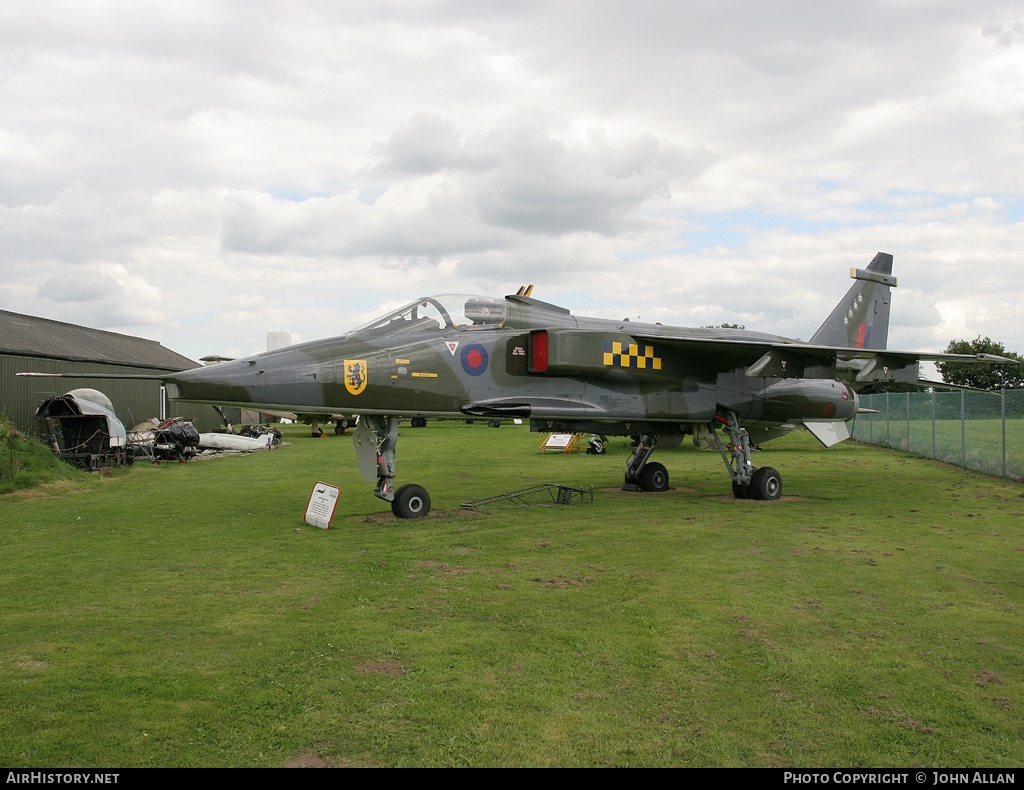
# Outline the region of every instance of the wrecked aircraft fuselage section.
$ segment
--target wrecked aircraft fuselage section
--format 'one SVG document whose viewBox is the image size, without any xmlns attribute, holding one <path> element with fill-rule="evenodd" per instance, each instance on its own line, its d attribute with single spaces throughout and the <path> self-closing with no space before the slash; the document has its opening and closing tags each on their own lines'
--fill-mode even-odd
<svg viewBox="0 0 1024 790">
<path fill-rule="evenodd" d="M 56 455 L 62 460 L 87 471 L 97 471 L 101 469 L 131 463 L 133 456 L 128 446 L 126 429 L 114 412 L 112 404 L 105 394 L 93 389 L 84 388 L 71 391 L 62 396 L 48 399 L 42 402 L 34 414 L 39 419 L 48 442 Z"/>
</svg>

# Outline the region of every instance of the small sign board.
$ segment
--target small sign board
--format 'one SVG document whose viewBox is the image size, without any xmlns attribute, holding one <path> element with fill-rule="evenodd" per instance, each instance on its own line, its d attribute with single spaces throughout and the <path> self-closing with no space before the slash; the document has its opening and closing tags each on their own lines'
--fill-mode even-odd
<svg viewBox="0 0 1024 790">
<path fill-rule="evenodd" d="M 567 453 L 580 451 L 580 438 L 583 434 L 577 433 L 573 434 L 569 433 L 550 433 L 542 442 L 541 447 L 542 453 L 546 453 L 550 451 Z"/>
<path fill-rule="evenodd" d="M 314 486 L 310 496 L 305 515 L 305 523 L 324 529 L 330 529 L 336 505 L 341 493 L 339 488 L 322 482 L 317 482 Z"/>
</svg>

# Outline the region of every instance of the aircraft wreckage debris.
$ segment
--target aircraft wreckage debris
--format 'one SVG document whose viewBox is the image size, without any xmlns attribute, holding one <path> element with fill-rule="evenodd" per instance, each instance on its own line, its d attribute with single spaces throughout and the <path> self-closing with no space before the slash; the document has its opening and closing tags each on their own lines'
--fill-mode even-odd
<svg viewBox="0 0 1024 790">
<path fill-rule="evenodd" d="M 502 507 L 548 507 L 553 504 L 564 505 L 573 505 L 583 502 L 588 495 L 591 503 L 593 502 L 593 487 L 588 491 L 580 487 L 573 487 L 555 484 L 538 484 L 533 486 L 506 493 L 467 502 L 459 505 L 463 508 L 474 510 L 499 503 L 507 503 Z"/>
</svg>

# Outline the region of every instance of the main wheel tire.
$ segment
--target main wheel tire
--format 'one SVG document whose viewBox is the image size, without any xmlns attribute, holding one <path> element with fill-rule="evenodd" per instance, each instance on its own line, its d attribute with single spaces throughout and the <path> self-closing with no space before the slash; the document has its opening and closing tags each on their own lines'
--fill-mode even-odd
<svg viewBox="0 0 1024 790">
<path fill-rule="evenodd" d="M 321 438 L 323 435 L 323 430 L 319 428 L 311 431 L 311 438 Z"/>
<path fill-rule="evenodd" d="M 640 487 L 644 490 L 650 492 L 661 492 L 669 489 L 669 476 L 666 468 L 660 463 L 655 462 L 646 464 L 641 471 L 638 480 Z"/>
<path fill-rule="evenodd" d="M 751 491 L 749 487 L 733 482 L 732 487 L 733 494 L 735 498 L 743 500 L 750 499 L 751 497 Z"/>
<path fill-rule="evenodd" d="M 340 418 L 336 420 L 334 433 L 336 435 L 340 435 L 344 434 L 349 426 L 348 419 Z"/>
<path fill-rule="evenodd" d="M 431 501 L 428 492 L 421 486 L 414 484 L 406 484 L 396 490 L 392 504 L 392 511 L 396 517 L 404 519 L 413 519 L 425 516 L 431 511 Z"/>
<path fill-rule="evenodd" d="M 756 500 L 767 501 L 775 501 L 781 497 L 782 489 L 782 482 L 780 473 L 772 467 L 761 467 L 753 473 L 751 484 L 752 497 Z"/>
<path fill-rule="evenodd" d="M 425 427 L 427 423 L 426 418 L 422 417 L 414 417 L 410 419 L 410 427 L 416 428 L 420 428 Z"/>
</svg>

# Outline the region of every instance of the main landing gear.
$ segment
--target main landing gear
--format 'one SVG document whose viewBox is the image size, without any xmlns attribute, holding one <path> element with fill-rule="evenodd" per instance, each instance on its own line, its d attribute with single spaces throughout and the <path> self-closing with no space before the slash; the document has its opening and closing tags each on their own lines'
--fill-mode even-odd
<svg viewBox="0 0 1024 790">
<path fill-rule="evenodd" d="M 732 481 L 733 494 L 738 499 L 749 499 L 767 501 L 777 500 L 781 497 L 782 487 L 781 476 L 777 470 L 771 467 L 754 468 L 751 458 L 751 446 L 748 432 L 741 425 L 735 411 L 724 411 L 715 418 L 729 436 L 731 455 L 727 453 L 716 431 L 712 432 Z"/>
<path fill-rule="evenodd" d="M 421 485 L 407 484 L 393 490 L 396 462 L 396 449 L 399 420 L 395 417 L 368 415 L 360 419 L 360 429 L 364 424 L 368 430 L 370 446 L 375 449 L 377 482 L 374 492 L 374 496 L 391 503 L 392 511 L 397 518 L 412 519 L 427 515 L 432 507 L 429 493 Z M 357 443 L 357 455 L 360 448 Z"/>
<path fill-rule="evenodd" d="M 771 467 L 754 468 L 751 458 L 751 447 L 749 433 L 742 426 L 735 412 L 723 410 L 709 427 L 731 478 L 733 495 L 738 499 L 769 501 L 779 500 L 782 492 L 782 479 L 778 471 Z M 667 491 L 669 487 L 669 475 L 663 464 L 648 462 L 658 442 L 658 435 L 644 434 L 638 437 L 632 454 L 626 464 L 625 477 L 621 491 L 643 490 L 653 492 Z M 729 437 L 728 453 L 715 428 L 715 423 L 720 423 Z"/>
</svg>

